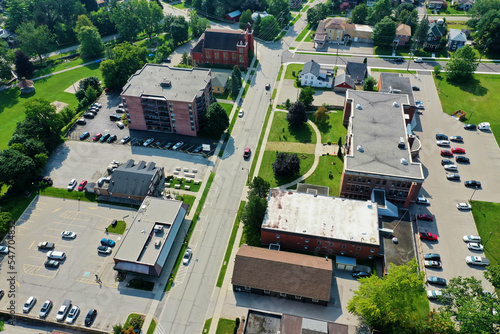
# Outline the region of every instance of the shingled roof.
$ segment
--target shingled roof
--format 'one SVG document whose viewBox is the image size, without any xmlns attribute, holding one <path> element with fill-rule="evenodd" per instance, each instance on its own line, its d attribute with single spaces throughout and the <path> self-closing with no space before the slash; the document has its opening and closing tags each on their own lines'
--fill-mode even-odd
<svg viewBox="0 0 500 334">
<path fill-rule="evenodd" d="M 243 245 L 236 254 L 235 263 L 231 284 L 299 296 L 324 301 L 329 301 L 330 297 L 331 283 L 333 272 L 331 260 L 325 260 L 325 258 L 287 252 L 271 250 L 264 248 L 254 247 Z"/>
<path fill-rule="evenodd" d="M 111 176 L 110 183 L 108 189 L 110 194 L 114 193 L 123 194 L 146 197 L 148 194 L 153 177 L 158 169 L 153 161 L 146 164 L 146 161 L 139 161 L 136 165 L 133 159 L 131 159 L 116 169 Z"/>
<path fill-rule="evenodd" d="M 313 60 L 310 61 L 304 64 L 303 69 L 301 73 L 303 75 L 309 73 L 313 74 L 314 76 L 319 77 L 321 65 L 316 62 Z"/>
<path fill-rule="evenodd" d="M 237 44 L 240 42 L 246 43 L 245 36 L 243 31 L 235 31 L 219 29 L 207 29 L 201 36 L 193 49 L 193 52 L 202 52 L 202 45 L 205 50 L 209 49 L 214 50 L 237 51 Z"/>
</svg>

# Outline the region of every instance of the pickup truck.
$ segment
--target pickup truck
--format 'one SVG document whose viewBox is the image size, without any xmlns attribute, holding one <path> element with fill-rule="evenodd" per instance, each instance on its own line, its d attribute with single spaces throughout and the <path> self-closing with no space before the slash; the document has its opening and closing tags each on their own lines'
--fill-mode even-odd
<svg viewBox="0 0 500 334">
<path fill-rule="evenodd" d="M 41 242 L 38 244 L 38 248 L 41 249 L 52 249 L 56 246 L 55 245 L 54 243 L 45 242 Z"/>
<path fill-rule="evenodd" d="M 488 266 L 490 263 L 489 259 L 477 256 L 467 256 L 465 259 L 465 260 L 467 264 L 483 266 Z"/>
</svg>

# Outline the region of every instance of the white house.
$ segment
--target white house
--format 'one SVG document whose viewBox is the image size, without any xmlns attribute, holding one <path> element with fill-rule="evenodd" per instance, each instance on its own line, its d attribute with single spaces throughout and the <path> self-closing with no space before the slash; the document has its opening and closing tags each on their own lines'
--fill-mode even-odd
<svg viewBox="0 0 500 334">
<path fill-rule="evenodd" d="M 329 73 L 325 70 L 322 70 L 320 65 L 312 59 L 311 61 L 305 63 L 303 69 L 300 74 L 299 77 L 302 86 L 307 86 L 325 88 L 331 88 L 333 84 L 333 75 Z"/>
</svg>

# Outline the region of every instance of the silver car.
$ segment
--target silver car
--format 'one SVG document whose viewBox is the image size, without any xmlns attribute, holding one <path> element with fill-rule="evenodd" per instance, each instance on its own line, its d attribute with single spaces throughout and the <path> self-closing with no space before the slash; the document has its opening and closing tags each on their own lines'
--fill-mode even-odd
<svg viewBox="0 0 500 334">
<path fill-rule="evenodd" d="M 47 317 L 48 314 L 52 308 L 53 304 L 51 300 L 46 300 L 41 309 L 39 315 L 40 318 L 44 318 Z"/>
<path fill-rule="evenodd" d="M 464 236 L 463 237 L 463 241 L 466 242 L 475 242 L 480 243 L 481 241 L 481 237 L 477 235 L 466 235 Z"/>
</svg>

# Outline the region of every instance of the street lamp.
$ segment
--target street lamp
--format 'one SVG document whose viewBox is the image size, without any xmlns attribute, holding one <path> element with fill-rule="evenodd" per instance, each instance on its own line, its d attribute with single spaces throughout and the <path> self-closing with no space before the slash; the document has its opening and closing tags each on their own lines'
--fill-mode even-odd
<svg viewBox="0 0 500 334">
<path fill-rule="evenodd" d="M 484 244 L 484 247 L 486 247 L 486 245 L 490 239 L 492 235 L 492 232 L 489 232 L 489 236 L 487 240 Z"/>
<path fill-rule="evenodd" d="M 469 123 L 472 116 L 474 112 L 472 109 L 471 112 L 470 116 L 467 121 L 467 123 Z"/>
</svg>

